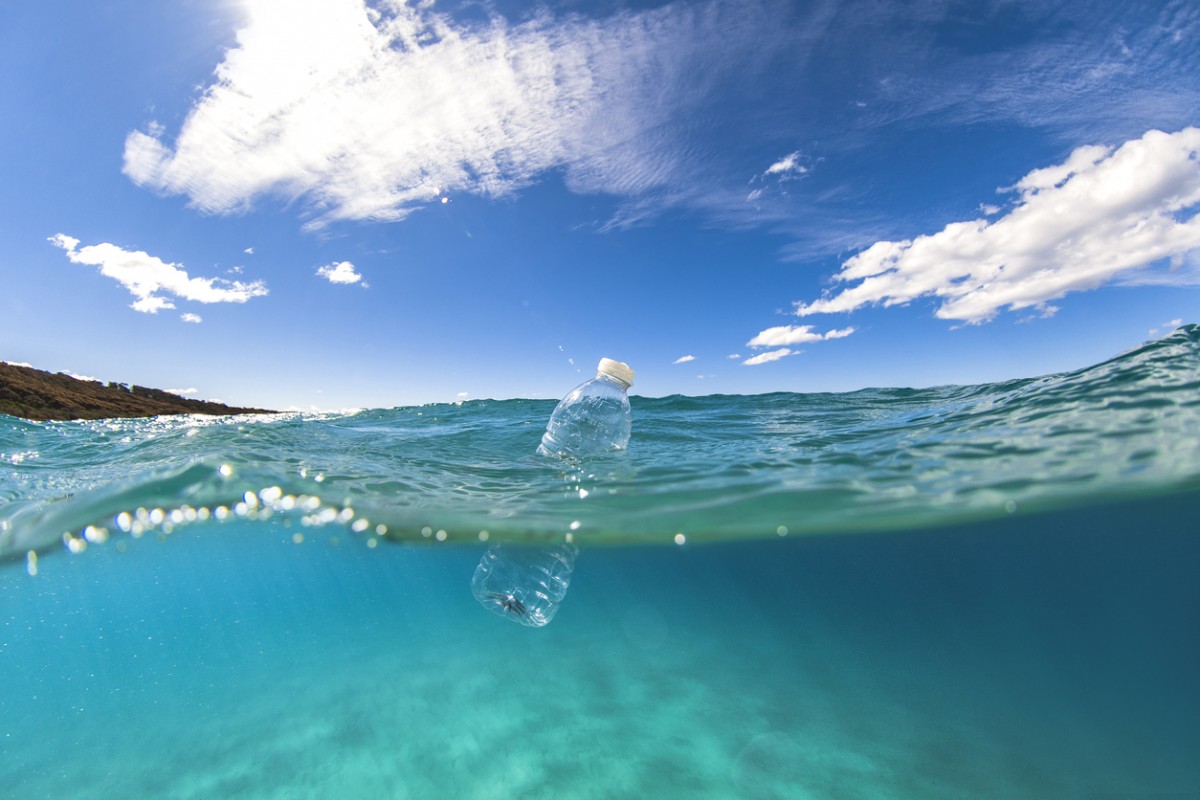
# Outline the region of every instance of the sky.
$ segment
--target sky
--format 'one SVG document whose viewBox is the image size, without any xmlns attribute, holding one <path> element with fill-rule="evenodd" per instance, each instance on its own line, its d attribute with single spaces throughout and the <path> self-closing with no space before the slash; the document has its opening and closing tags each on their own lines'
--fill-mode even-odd
<svg viewBox="0 0 1200 800">
<path fill-rule="evenodd" d="M 591 375 L 601 356 L 630 363 L 638 395 L 846 391 L 869 387 L 981 383 L 1072 370 L 1099 362 L 1200 317 L 1200 7 L 1196 3 L 1022 0 L 561 2 L 348 0 L 69 0 L 52 4 L 18 0 L 0 5 L 0 308 L 0 360 L 270 409 L 328 410 L 509 397 L 557 398 Z"/>
</svg>

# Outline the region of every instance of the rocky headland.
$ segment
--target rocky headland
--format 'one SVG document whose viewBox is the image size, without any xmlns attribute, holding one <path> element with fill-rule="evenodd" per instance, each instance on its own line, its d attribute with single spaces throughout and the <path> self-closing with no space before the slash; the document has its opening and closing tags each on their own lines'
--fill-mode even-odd
<svg viewBox="0 0 1200 800">
<path fill-rule="evenodd" d="M 62 373 L 52 373 L 25 366 L 0 361 L 0 413 L 35 421 L 144 417 L 178 414 L 226 415 L 248 413 L 274 413 L 264 409 L 233 407 L 214 402 L 188 399 L 166 391 L 134 385 L 78 379 Z"/>
</svg>

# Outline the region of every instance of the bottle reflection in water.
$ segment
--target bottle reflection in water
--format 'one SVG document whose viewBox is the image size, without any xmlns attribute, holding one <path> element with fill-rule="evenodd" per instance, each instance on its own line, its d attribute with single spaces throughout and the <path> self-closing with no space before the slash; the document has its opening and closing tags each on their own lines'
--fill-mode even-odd
<svg viewBox="0 0 1200 800">
<path fill-rule="evenodd" d="M 472 583 L 473 594 L 484 607 L 506 618 L 530 627 L 542 627 L 552 620 L 567 592 L 578 551 L 572 543 L 566 543 L 555 546 L 530 546 L 515 544 L 499 544 L 490 547 L 477 566 Z"/>
</svg>

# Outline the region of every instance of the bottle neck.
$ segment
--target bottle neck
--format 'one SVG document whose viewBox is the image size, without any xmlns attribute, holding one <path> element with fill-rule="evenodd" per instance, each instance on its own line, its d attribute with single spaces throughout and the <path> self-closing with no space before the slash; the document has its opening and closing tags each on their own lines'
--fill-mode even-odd
<svg viewBox="0 0 1200 800">
<path fill-rule="evenodd" d="M 601 380 L 620 388 L 624 393 L 631 386 L 609 374 L 602 372 L 597 372 L 594 380 Z"/>
</svg>

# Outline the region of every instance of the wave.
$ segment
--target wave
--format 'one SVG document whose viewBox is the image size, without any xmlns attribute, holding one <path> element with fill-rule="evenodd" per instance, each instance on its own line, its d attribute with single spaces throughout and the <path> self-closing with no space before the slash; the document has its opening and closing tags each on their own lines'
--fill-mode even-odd
<svg viewBox="0 0 1200 800">
<path fill-rule="evenodd" d="M 1062 374 L 983 385 L 908 389 L 869 389 L 846 393 L 634 397 L 634 435 L 628 452 L 580 464 L 537 457 L 534 451 L 554 402 L 541 400 L 488 400 L 332 414 L 212 417 L 176 416 L 148 419 L 37 423 L 0 415 L 0 556 L 15 556 L 65 543 L 74 550 L 97 538 L 170 531 L 187 523 L 234 518 L 304 525 L 343 525 L 361 536 L 402 541 L 557 540 L 567 536 L 590 544 L 739 538 L 913 528 L 1126 498 L 1195 491 L 1200 485 L 1200 327 L 1190 325 L 1098 365 Z"/>
</svg>

